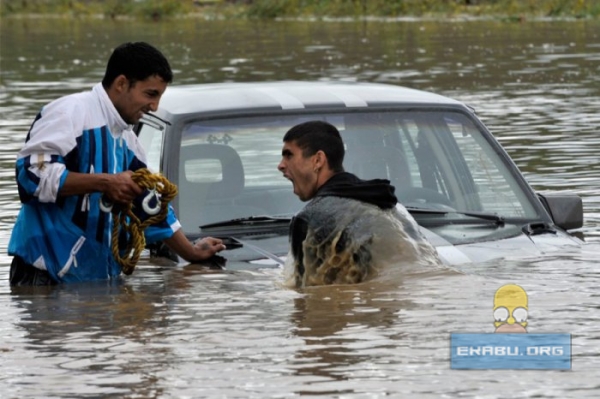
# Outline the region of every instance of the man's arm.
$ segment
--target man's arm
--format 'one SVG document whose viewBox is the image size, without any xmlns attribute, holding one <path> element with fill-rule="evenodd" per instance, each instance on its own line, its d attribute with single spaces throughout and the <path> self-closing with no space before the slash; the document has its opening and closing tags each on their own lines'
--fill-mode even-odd
<svg viewBox="0 0 600 399">
<path fill-rule="evenodd" d="M 143 189 L 131 179 L 133 172 L 127 171 L 116 174 L 88 174 L 72 172 L 68 173 L 64 183 L 59 191 L 60 196 L 76 195 L 97 192 L 102 192 L 111 200 L 115 202 L 126 203 L 130 202 L 142 193 Z M 225 249 L 222 240 L 210 237 L 205 238 L 192 245 L 180 228 L 170 238 L 164 239 L 165 244 L 172 250 L 184 259 L 190 262 L 205 260 Z"/>
<path fill-rule="evenodd" d="M 69 171 L 64 182 L 57 195 L 61 196 L 79 195 L 96 192 L 103 192 L 111 201 L 119 203 L 128 203 L 134 200 L 138 195 L 142 194 L 143 190 L 139 185 L 132 180 L 133 172 L 128 171 L 116 174 L 107 174 L 105 173 L 91 174 L 72 172 Z"/>
</svg>

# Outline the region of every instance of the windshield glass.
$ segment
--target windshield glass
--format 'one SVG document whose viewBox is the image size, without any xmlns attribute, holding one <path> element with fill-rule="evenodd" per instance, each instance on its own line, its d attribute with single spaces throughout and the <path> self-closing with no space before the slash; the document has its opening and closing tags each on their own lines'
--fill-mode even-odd
<svg viewBox="0 0 600 399">
<path fill-rule="evenodd" d="M 293 215 L 304 206 L 293 193 L 292 184 L 276 169 L 281 159 L 282 137 L 293 125 L 310 120 L 320 119 L 335 125 L 340 131 L 346 147 L 345 169 L 364 179 L 380 178 L 389 179 L 396 188 L 396 193 L 401 203 L 407 207 L 465 212 L 482 212 L 500 215 L 507 219 L 535 219 L 539 217 L 527 196 L 496 149 L 487 141 L 467 114 L 459 111 L 397 111 L 375 112 L 366 110 L 361 112 L 305 115 L 282 115 L 197 121 L 187 124 L 183 129 L 179 168 L 179 215 L 185 231 L 191 233 L 198 232 L 199 225 L 255 215 Z M 430 221 L 432 217 L 449 219 L 448 214 L 426 215 Z M 417 220 L 424 215 L 414 214 Z"/>
</svg>

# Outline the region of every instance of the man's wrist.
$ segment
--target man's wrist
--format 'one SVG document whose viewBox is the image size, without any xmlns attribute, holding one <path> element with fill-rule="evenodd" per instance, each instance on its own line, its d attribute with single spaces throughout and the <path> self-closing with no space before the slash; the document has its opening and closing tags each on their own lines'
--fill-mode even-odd
<svg viewBox="0 0 600 399">
<path fill-rule="evenodd" d="M 102 193 L 106 193 L 108 190 L 111 184 L 110 174 L 104 173 L 100 173 L 102 174 L 94 174 L 94 175 L 96 179 L 95 186 L 97 187 L 97 191 L 101 192 Z"/>
</svg>

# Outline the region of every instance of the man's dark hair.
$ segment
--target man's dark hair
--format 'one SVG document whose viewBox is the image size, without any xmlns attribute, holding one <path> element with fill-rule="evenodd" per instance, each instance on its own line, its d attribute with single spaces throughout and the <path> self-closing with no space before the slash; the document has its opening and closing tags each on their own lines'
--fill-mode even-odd
<svg viewBox="0 0 600 399">
<path fill-rule="evenodd" d="M 109 59 L 106 69 L 105 75 L 102 81 L 103 88 L 108 88 L 119 75 L 124 75 L 129 81 L 131 85 L 155 75 L 160 76 L 166 83 L 171 83 L 173 79 L 173 74 L 167 59 L 159 50 L 147 43 L 143 42 L 127 42 L 115 48 Z"/>
<path fill-rule="evenodd" d="M 324 121 L 315 120 L 302 123 L 291 128 L 285 135 L 283 139 L 284 142 L 295 142 L 297 146 L 301 149 L 304 157 L 309 157 L 321 150 L 325 153 L 330 169 L 336 173 L 344 171 L 343 166 L 343 162 L 345 151 L 343 142 L 340 133 L 336 127 Z"/>
</svg>

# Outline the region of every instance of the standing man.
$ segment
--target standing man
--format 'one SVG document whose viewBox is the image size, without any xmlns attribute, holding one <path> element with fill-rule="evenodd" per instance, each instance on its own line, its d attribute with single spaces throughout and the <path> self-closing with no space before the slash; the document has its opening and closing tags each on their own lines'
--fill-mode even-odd
<svg viewBox="0 0 600 399">
<path fill-rule="evenodd" d="M 145 42 L 124 43 L 114 50 L 108 62 L 104 79 L 89 91 L 65 96 L 46 105 L 37 116 L 30 129 L 24 146 L 17 155 L 16 176 L 19 194 L 22 205 L 9 242 L 8 253 L 13 256 L 10 273 L 10 285 L 52 285 L 64 282 L 101 280 L 119 276 L 121 268 L 112 255 L 111 248 L 112 214 L 101 211 L 99 204 L 102 195 L 117 204 L 127 204 L 137 199 L 142 193 L 142 188 L 131 179 L 134 171 L 146 167 L 145 154 L 132 129 L 145 112 L 156 111 L 161 97 L 173 77 L 169 63 L 160 51 Z M 206 238 L 193 245 L 187 240 L 171 207 L 166 220 L 159 225 L 150 226 L 145 232 L 147 242 L 163 241 L 180 256 L 188 261 L 198 261 L 206 259 L 225 248 L 220 239 Z"/>
<path fill-rule="evenodd" d="M 282 160 L 277 168 L 293 183 L 294 193 L 303 201 L 310 201 L 293 219 L 290 228 L 291 251 L 294 258 L 294 278 L 296 286 L 359 283 L 377 274 L 377 268 L 388 262 L 396 263 L 403 261 L 437 263 L 437 252 L 421 235 L 415 222 L 407 212 L 402 213 L 396 208 L 397 200 L 394 187 L 385 179 L 362 180 L 353 174 L 344 171 L 343 162 L 345 151 L 339 131 L 331 124 L 321 121 L 310 121 L 292 127 L 283 138 Z"/>
</svg>

